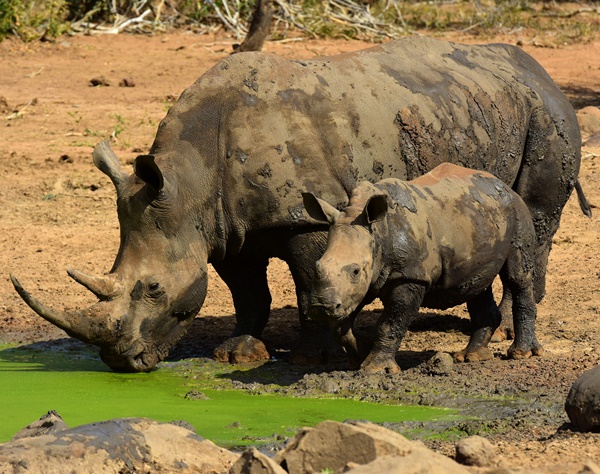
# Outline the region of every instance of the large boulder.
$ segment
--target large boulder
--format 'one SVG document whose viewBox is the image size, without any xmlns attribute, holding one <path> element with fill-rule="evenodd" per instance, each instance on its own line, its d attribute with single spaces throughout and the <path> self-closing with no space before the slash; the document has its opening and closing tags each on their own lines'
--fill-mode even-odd
<svg viewBox="0 0 600 474">
<path fill-rule="evenodd" d="M 576 427 L 584 431 L 600 430 L 600 365 L 583 373 L 573 384 L 570 390 L 565 403 L 565 409 L 570 420 Z"/>
<path fill-rule="evenodd" d="M 174 424 L 157 422 L 149 419 L 127 418 L 95 423 L 40 436 L 17 439 L 0 446 L 0 473 L 42 472 L 46 474 L 73 472 L 116 473 L 151 472 L 204 473 L 220 473 L 226 471 L 240 456 L 218 447 L 210 441 L 204 439 L 188 429 Z"/>
<path fill-rule="evenodd" d="M 332 421 L 325 421 L 312 428 L 303 428 L 290 440 L 284 449 L 275 455 L 274 461 L 281 465 L 289 474 L 302 474 L 308 472 L 321 472 L 329 470 L 335 473 L 346 472 L 349 467 L 358 473 L 405 472 L 467 473 L 468 471 L 453 460 L 427 449 L 422 443 L 411 441 L 397 433 L 372 423 L 356 422 L 341 423 Z M 402 469 L 394 467 L 393 471 L 387 470 L 393 466 L 403 466 Z M 377 460 L 373 467 L 365 466 Z"/>
</svg>

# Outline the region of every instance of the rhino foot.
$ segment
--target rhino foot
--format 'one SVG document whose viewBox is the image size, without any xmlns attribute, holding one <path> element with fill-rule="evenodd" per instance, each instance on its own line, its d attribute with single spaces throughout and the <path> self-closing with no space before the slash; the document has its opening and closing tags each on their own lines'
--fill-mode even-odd
<svg viewBox="0 0 600 474">
<path fill-rule="evenodd" d="M 214 350 L 213 355 L 218 362 L 226 362 L 234 364 L 253 362 L 264 360 L 269 360 L 270 356 L 263 342 L 249 335 L 244 335 L 231 338 L 226 341 Z"/>
<path fill-rule="evenodd" d="M 507 352 L 508 358 L 518 360 L 531 358 L 533 356 L 540 356 L 544 354 L 544 350 L 540 344 L 536 341 L 529 347 L 518 347 L 513 343 Z"/>
<path fill-rule="evenodd" d="M 514 328 L 502 325 L 496 329 L 492 336 L 491 341 L 495 343 L 514 339 Z"/>
<path fill-rule="evenodd" d="M 288 363 L 295 365 L 319 365 L 342 362 L 346 360 L 346 356 L 340 344 L 333 347 L 328 347 L 324 346 L 317 341 L 307 342 L 308 341 L 303 341 L 296 346 L 290 353 L 288 357 Z"/>
<path fill-rule="evenodd" d="M 481 361 L 490 360 L 494 358 L 493 352 L 489 348 L 485 347 L 481 347 L 475 351 L 468 351 L 465 349 L 461 351 L 457 352 L 453 354 L 453 358 L 454 362 L 458 363 L 467 362 L 476 362 Z"/>
<path fill-rule="evenodd" d="M 400 368 L 393 357 L 388 354 L 378 354 L 376 355 L 370 354 L 364 362 L 360 365 L 360 370 L 369 373 L 380 373 L 395 374 L 401 372 Z"/>
<path fill-rule="evenodd" d="M 326 325 L 312 321 L 305 321 L 302 326 L 300 338 L 289 354 L 287 361 L 294 365 L 320 365 L 334 363 L 343 363 L 346 359 L 346 355 L 337 335 Z"/>
</svg>

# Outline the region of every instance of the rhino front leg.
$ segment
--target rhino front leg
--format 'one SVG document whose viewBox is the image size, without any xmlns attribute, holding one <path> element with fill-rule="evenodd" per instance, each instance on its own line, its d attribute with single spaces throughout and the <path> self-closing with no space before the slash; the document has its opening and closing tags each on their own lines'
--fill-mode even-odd
<svg viewBox="0 0 600 474">
<path fill-rule="evenodd" d="M 410 323 L 417 315 L 425 294 L 425 287 L 418 284 L 411 283 L 397 285 L 384 291 L 381 297 L 384 306 L 384 310 L 377 323 L 376 338 L 373 347 L 365 360 L 361 365 L 362 370 L 373 373 L 378 372 L 397 373 L 401 370 L 395 359 L 402 340 Z"/>
<path fill-rule="evenodd" d="M 493 359 L 493 354 L 487 346 L 491 339 L 494 332 L 501 322 L 502 317 L 493 297 L 492 287 L 490 286 L 484 292 L 467 302 L 467 308 L 471 317 L 472 327 L 472 331 L 469 342 L 466 348 L 453 356 L 456 362 L 471 362 Z"/>
<path fill-rule="evenodd" d="M 313 273 L 316 263 L 322 256 L 327 242 L 327 231 L 312 231 L 291 235 L 286 240 L 286 246 L 280 256 L 288 265 L 295 285 L 301 331 L 297 342 L 291 351 L 287 362 L 298 365 L 319 365 L 325 363 L 337 361 L 345 357 L 341 344 L 334 331 L 325 322 L 310 320 L 308 316 L 310 291 L 314 277 Z"/>
<path fill-rule="evenodd" d="M 510 289 L 506 287 L 504 287 L 501 301 L 499 305 L 499 310 L 501 314 L 501 321 L 499 327 L 497 328 L 492 336 L 491 342 L 501 342 L 505 340 L 509 340 L 514 339 L 514 330 L 512 312 L 513 298 Z"/>
<path fill-rule="evenodd" d="M 220 361 L 228 361 L 232 363 L 255 361 L 269 359 L 269 354 L 263 344 L 258 341 L 268 321 L 272 298 L 268 287 L 267 274 L 268 258 L 254 260 L 248 259 L 233 259 L 212 265 L 229 288 L 231 292 L 236 313 L 236 326 L 231 338 L 215 349 L 214 354 L 215 358 Z"/>
</svg>

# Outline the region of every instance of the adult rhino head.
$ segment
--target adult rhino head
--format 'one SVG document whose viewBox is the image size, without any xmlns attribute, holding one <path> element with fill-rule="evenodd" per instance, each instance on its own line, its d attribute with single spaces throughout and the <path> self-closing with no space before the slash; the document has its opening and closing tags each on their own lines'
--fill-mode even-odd
<svg viewBox="0 0 600 474">
<path fill-rule="evenodd" d="M 96 145 L 93 155 L 95 165 L 111 179 L 116 188 L 118 213 L 121 226 L 121 245 L 112 269 L 107 275 L 93 276 L 69 269 L 69 275 L 97 296 L 100 301 L 85 310 L 58 311 L 43 304 L 26 291 L 15 277 L 10 275 L 15 289 L 27 304 L 40 316 L 82 341 L 99 346 L 102 360 L 115 371 L 134 372 L 149 371 L 168 354 L 171 347 L 178 341 L 201 308 L 207 291 L 207 251 L 203 234 L 205 228 L 191 219 L 173 219 L 173 209 L 184 210 L 188 204 L 184 194 L 185 183 L 171 178 L 171 169 L 162 169 L 151 154 L 136 157 L 133 174 L 127 173 L 106 141 Z"/>
</svg>

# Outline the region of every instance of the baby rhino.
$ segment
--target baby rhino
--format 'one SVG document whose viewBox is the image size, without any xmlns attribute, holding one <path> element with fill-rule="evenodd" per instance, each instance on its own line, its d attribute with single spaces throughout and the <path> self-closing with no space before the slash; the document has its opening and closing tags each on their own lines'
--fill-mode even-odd
<svg viewBox="0 0 600 474">
<path fill-rule="evenodd" d="M 316 265 L 315 278 L 310 298 L 310 317 L 327 320 L 337 330 L 351 363 L 358 366 L 364 355 L 352 332 L 355 317 L 364 306 L 379 296 L 385 308 L 378 321 L 375 342 L 360 367 L 369 372 L 385 371 L 391 373 L 400 372 L 395 357 L 406 330 L 421 307 L 446 309 L 466 302 L 473 328 L 467 348 L 454 355 L 456 361 L 485 360 L 494 357 L 487 346 L 502 317 L 493 298 L 491 285 L 497 274 L 515 297 L 512 306 L 515 336 L 507 356 L 517 359 L 541 355 L 543 350 L 535 335 L 536 308 L 532 286 L 535 240 L 534 226 L 527 207 L 518 195 L 493 175 L 445 163 L 413 181 L 386 179 L 374 184 L 362 181 L 353 192 L 347 207 L 341 211 L 310 193 L 303 194 L 305 208 L 312 218 L 330 224 L 327 249 Z"/>
</svg>

